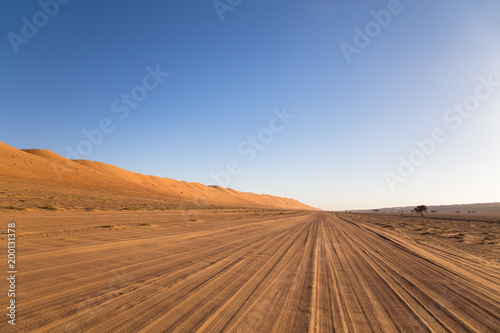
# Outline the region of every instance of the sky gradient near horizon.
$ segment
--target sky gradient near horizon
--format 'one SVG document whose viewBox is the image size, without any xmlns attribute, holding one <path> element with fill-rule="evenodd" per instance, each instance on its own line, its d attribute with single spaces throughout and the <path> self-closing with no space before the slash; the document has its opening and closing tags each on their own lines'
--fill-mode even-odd
<svg viewBox="0 0 500 333">
<path fill-rule="evenodd" d="M 312 206 L 328 210 L 359 209 L 426 204 L 455 204 L 500 201 L 500 8 L 500 2 L 491 0 L 401 0 L 353 2 L 321 0 L 289 2 L 279 1 L 113 1 L 4 1 L 0 5 L 0 74 L 0 141 L 15 147 L 49 149 L 61 155 L 109 163 L 131 171 L 187 181 L 221 185 L 239 190 L 294 198 Z"/>
</svg>

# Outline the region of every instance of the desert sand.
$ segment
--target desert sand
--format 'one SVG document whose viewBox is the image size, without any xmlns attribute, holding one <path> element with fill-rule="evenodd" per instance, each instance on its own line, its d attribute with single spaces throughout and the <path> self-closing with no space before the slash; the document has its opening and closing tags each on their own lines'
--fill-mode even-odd
<svg viewBox="0 0 500 333">
<path fill-rule="evenodd" d="M 498 332 L 500 328 L 500 270 L 498 261 L 470 252 L 466 257 L 436 243 L 431 246 L 402 229 L 380 226 L 358 217 L 318 211 L 226 211 L 190 211 L 177 212 L 47 212 L 43 214 L 30 212 L 9 212 L 2 215 L 1 223 L 15 221 L 19 235 L 18 331 L 43 332 L 262 332 L 442 332 Z"/>
<path fill-rule="evenodd" d="M 7 259 L 6 232 L 8 223 L 15 223 L 16 243 L 16 327 L 7 324 L 6 301 L 2 295 L 0 331 L 37 332 L 443 332 L 500 332 L 500 234 L 497 220 L 472 221 L 461 219 L 373 214 L 323 212 L 291 199 L 248 193 L 132 173 L 100 162 L 72 161 L 45 150 L 20 150 L 0 143 L 0 193 L 1 257 Z M 8 291 L 7 279 L 2 278 L 0 283 L 3 296 Z M 3 275 L 8 271 L 6 259 L 0 266 Z"/>
</svg>

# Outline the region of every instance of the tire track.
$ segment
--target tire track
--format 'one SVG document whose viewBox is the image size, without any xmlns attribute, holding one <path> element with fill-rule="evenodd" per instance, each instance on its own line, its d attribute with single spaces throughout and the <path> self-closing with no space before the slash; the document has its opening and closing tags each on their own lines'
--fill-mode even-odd
<svg viewBox="0 0 500 333">
<path fill-rule="evenodd" d="M 492 268 L 485 270 L 478 264 L 467 259 L 423 246 L 388 231 L 355 223 L 326 212 L 311 212 L 295 216 L 273 217 L 265 216 L 200 226 L 194 225 L 184 231 L 164 228 L 111 233 L 102 238 L 99 233 L 85 232 L 85 237 L 96 235 L 95 239 L 78 239 L 78 232 L 66 241 L 79 240 L 69 251 L 51 248 L 49 243 L 37 252 L 35 235 L 22 241 L 29 254 L 22 257 L 24 270 L 19 275 L 23 282 L 19 302 L 19 330 L 37 332 L 57 331 L 78 332 L 361 332 L 500 332 L 500 272 Z M 44 266 L 48 262 L 55 262 L 51 267 Z"/>
</svg>

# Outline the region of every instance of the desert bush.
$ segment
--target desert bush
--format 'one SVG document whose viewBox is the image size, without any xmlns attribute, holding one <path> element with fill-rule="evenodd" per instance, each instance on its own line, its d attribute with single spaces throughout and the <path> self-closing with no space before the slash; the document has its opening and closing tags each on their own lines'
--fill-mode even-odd
<svg viewBox="0 0 500 333">
<path fill-rule="evenodd" d="M 40 208 L 51 211 L 56 211 L 60 210 L 55 206 L 51 205 L 45 205 L 47 206 L 40 207 Z"/>
<path fill-rule="evenodd" d="M 136 207 L 124 207 L 120 209 L 122 210 L 126 210 L 137 211 L 141 209 L 137 207 Z"/>
<path fill-rule="evenodd" d="M 426 205 L 420 205 L 416 207 L 415 206 L 414 210 L 417 214 L 418 212 L 423 218 L 424 214 L 425 213 L 426 213 L 428 209 Z"/>
<path fill-rule="evenodd" d="M 21 207 L 17 207 L 10 205 L 12 206 L 0 206 L 0 208 L 14 210 L 26 211 L 28 209 Z"/>
</svg>

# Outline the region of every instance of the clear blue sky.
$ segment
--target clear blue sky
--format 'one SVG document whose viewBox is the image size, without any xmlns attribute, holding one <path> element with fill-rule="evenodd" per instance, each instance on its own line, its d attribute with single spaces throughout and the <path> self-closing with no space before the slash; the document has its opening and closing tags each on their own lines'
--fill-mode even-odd
<svg viewBox="0 0 500 333">
<path fill-rule="evenodd" d="M 80 147 L 81 158 L 109 163 L 131 171 L 206 184 L 216 183 L 211 173 L 224 185 L 238 190 L 292 197 L 322 209 L 350 209 L 400 205 L 464 203 L 500 201 L 500 86 L 500 2 L 493 0 L 424 0 L 358 1 L 235 1 L 205 1 L 78 1 L 1 1 L 0 6 L 0 141 L 18 148 L 46 148 L 64 156 Z M 456 104 L 469 103 L 469 111 L 448 110 Z M 295 117 L 279 121 L 275 114 L 284 110 Z M 84 130 L 94 133 L 94 145 L 84 136 Z M 223 176 L 229 161 L 234 176 Z M 108 133 L 95 134 L 102 121 Z M 437 144 L 428 142 L 437 128 Z M 416 139 L 429 144 L 419 149 Z M 149 72 L 159 71 L 155 79 Z"/>
</svg>

